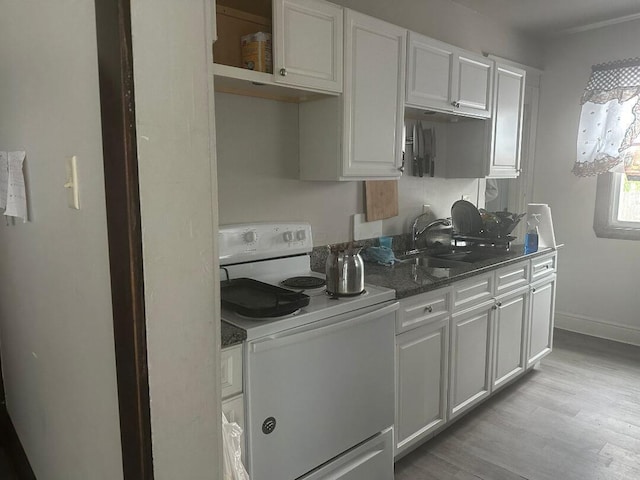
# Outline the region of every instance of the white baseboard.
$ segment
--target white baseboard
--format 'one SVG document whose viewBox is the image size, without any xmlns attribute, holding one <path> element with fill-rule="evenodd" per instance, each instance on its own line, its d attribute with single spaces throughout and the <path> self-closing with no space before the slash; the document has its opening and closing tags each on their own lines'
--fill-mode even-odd
<svg viewBox="0 0 640 480">
<path fill-rule="evenodd" d="M 574 332 L 634 345 L 640 346 L 640 328 L 603 321 L 603 320 L 570 313 L 555 311 L 555 325 L 557 328 Z"/>
</svg>

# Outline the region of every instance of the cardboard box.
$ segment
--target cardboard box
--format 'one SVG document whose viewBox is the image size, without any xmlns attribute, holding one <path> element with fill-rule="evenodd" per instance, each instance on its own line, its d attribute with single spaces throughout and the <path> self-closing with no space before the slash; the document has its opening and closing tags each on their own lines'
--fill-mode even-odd
<svg viewBox="0 0 640 480">
<path fill-rule="evenodd" d="M 242 61 L 243 68 L 262 72 L 273 73 L 272 56 L 271 33 L 258 32 L 241 37 Z"/>
</svg>

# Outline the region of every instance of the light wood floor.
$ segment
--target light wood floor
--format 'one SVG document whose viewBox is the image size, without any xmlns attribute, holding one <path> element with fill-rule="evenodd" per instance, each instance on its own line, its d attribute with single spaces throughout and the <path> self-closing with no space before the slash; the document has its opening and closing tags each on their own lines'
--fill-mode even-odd
<svg viewBox="0 0 640 480">
<path fill-rule="evenodd" d="M 554 351 L 542 361 L 541 369 L 533 371 L 471 412 L 439 435 L 396 463 L 395 480 L 524 480 L 640 480 L 640 348 L 563 331 L 556 329 Z"/>
</svg>

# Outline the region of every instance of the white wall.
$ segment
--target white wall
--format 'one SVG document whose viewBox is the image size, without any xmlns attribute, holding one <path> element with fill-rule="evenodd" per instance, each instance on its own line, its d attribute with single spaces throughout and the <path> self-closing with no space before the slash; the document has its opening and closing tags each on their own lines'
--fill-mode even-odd
<svg viewBox="0 0 640 480">
<path fill-rule="evenodd" d="M 6 226 L 4 218 L 0 220 L 0 332 L 2 347 L 2 362 L 8 410 L 38 480 L 111 479 L 123 478 L 117 397 L 107 241 L 98 83 L 94 3 L 67 0 L 53 2 L 0 0 L 0 150 L 26 150 L 30 212 L 30 222 Z M 81 211 L 68 209 L 65 188 L 65 157 L 78 156 Z"/>
<path fill-rule="evenodd" d="M 636 21 L 564 37 L 548 45 L 541 87 L 541 100 L 536 155 L 534 200 L 551 205 L 557 240 L 567 246 L 559 252 L 559 270 L 556 305 L 558 325 L 578 331 L 640 344 L 640 297 L 637 293 L 640 282 L 640 241 L 597 239 L 592 228 L 595 200 L 596 178 L 577 178 L 570 172 L 576 157 L 576 139 L 580 110 L 579 100 L 590 74 L 591 65 L 608 61 L 638 56 L 640 41 L 640 22 Z"/>
<path fill-rule="evenodd" d="M 219 330 L 220 326 L 217 260 L 214 231 L 217 227 L 215 169 L 211 156 L 213 126 L 209 123 L 213 117 L 211 61 L 207 28 L 211 25 L 206 8 L 209 0 L 139 0 L 132 3 L 132 25 L 142 225 L 146 315 L 154 472 L 156 480 L 221 478 Z"/>
</svg>

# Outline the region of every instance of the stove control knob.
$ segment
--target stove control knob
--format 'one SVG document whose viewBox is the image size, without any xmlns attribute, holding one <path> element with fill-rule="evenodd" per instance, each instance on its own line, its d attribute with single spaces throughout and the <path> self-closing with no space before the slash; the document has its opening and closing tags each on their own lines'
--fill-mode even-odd
<svg viewBox="0 0 640 480">
<path fill-rule="evenodd" d="M 288 242 L 292 242 L 294 240 L 294 236 L 292 231 L 285 231 L 283 235 L 284 241 Z"/>
<path fill-rule="evenodd" d="M 306 238 L 306 234 L 305 230 L 298 230 L 296 233 L 296 239 L 299 241 L 304 241 Z"/>
<path fill-rule="evenodd" d="M 257 234 L 256 232 L 252 230 L 253 231 L 248 231 L 243 235 L 243 239 L 245 243 L 255 243 L 257 239 Z"/>
</svg>

